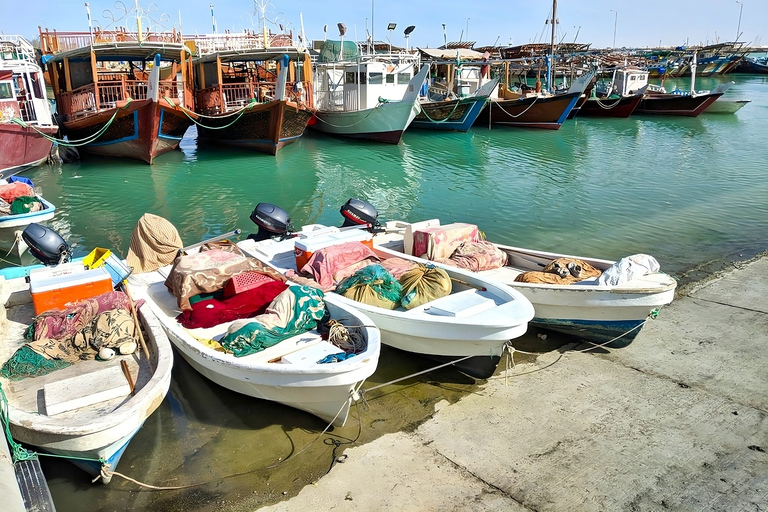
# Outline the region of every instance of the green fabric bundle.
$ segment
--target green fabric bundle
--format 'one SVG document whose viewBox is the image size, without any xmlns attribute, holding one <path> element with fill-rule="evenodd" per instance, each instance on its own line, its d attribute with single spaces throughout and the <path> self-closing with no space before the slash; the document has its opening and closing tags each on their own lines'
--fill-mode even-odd
<svg viewBox="0 0 768 512">
<path fill-rule="evenodd" d="M 399 306 L 402 289 L 401 284 L 382 266 L 378 264 L 363 267 L 339 283 L 335 292 L 357 302 L 393 310 Z"/>
<path fill-rule="evenodd" d="M 268 307 L 265 313 L 251 319 L 239 320 L 232 323 L 227 333 L 218 343 L 237 357 L 246 356 L 261 351 L 295 335 L 314 329 L 317 325 L 327 315 L 322 291 L 313 287 L 293 285 L 288 288 L 278 295 Z"/>
<path fill-rule="evenodd" d="M 28 213 L 32 211 L 38 211 L 42 209 L 42 204 L 38 198 L 29 196 L 18 196 L 11 204 L 11 215 Z"/>
</svg>

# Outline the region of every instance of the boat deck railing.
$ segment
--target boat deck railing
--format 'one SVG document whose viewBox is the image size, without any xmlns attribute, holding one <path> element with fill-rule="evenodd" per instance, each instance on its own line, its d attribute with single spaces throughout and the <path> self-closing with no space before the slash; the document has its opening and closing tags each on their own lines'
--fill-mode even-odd
<svg viewBox="0 0 768 512">
<path fill-rule="evenodd" d="M 182 43 L 181 34 L 174 29 L 172 32 L 148 32 L 140 33 L 121 30 L 106 31 L 94 29 L 93 33 L 87 32 L 59 32 L 40 29 L 40 47 L 43 55 L 51 55 L 66 51 L 95 45 L 125 42 L 133 42 L 140 43 L 145 42 Z"/>
<path fill-rule="evenodd" d="M 259 49 L 264 49 L 272 47 L 293 47 L 292 32 L 285 34 L 274 34 L 270 32 L 267 35 L 267 44 L 265 44 L 264 33 L 249 32 L 240 33 L 211 34 L 188 36 L 182 37 L 185 41 L 194 43 L 193 51 L 199 56 L 228 50 L 243 51 Z"/>
<path fill-rule="evenodd" d="M 324 111 L 337 112 L 358 110 L 359 104 L 356 91 L 345 91 L 340 88 L 333 90 L 321 89 L 316 91 L 316 109 Z"/>
<path fill-rule="evenodd" d="M 97 84 L 88 84 L 68 92 L 61 92 L 61 98 L 60 113 L 66 116 L 70 120 L 97 114 L 105 110 L 119 107 L 129 100 L 146 100 L 148 87 L 146 81 L 132 80 L 121 80 L 119 81 L 101 81 Z M 161 81 L 159 85 L 159 98 L 181 98 L 185 87 L 181 81 Z"/>
<path fill-rule="evenodd" d="M 0 37 L 0 61 L 7 60 L 24 60 L 34 62 L 35 60 L 35 51 L 32 45 L 24 38 L 18 35 L 4 35 Z"/>
<path fill-rule="evenodd" d="M 262 82 L 251 82 L 229 83 L 210 87 L 197 91 L 196 102 L 198 114 L 212 115 L 235 111 L 243 108 L 254 100 L 260 103 L 266 103 L 271 101 L 275 98 L 276 82 L 260 81 Z M 286 98 L 300 107 L 311 105 L 310 85 L 305 82 L 299 82 L 295 84 L 286 86 Z"/>
</svg>

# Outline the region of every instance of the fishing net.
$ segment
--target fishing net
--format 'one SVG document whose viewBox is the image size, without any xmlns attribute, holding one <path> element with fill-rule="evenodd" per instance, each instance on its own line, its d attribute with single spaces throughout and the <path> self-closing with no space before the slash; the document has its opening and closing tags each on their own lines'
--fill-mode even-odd
<svg viewBox="0 0 768 512">
<path fill-rule="evenodd" d="M 67 361 L 55 359 L 48 359 L 34 351 L 29 346 L 24 345 L 14 353 L 12 357 L 4 363 L 0 372 L 3 377 L 11 379 L 21 379 L 25 377 L 35 377 L 45 375 L 58 369 L 65 368 L 71 364 Z"/>
<path fill-rule="evenodd" d="M 10 207 L 10 213 L 13 215 L 34 212 L 42 210 L 42 203 L 37 198 L 29 196 L 20 196 L 13 200 Z"/>
<path fill-rule="evenodd" d="M 430 264 L 419 264 L 418 267 L 404 273 L 400 278 L 400 283 L 402 286 L 402 294 L 401 305 L 407 310 L 420 306 L 438 298 L 446 296 L 450 294 L 452 289 L 451 279 L 445 270 L 436 267 Z"/>
<path fill-rule="evenodd" d="M 220 341 L 221 345 L 238 357 L 246 356 L 261 351 L 295 335 L 315 328 L 318 322 L 324 319 L 327 313 L 322 291 L 313 287 L 293 285 L 277 296 L 267 309 L 265 314 L 246 320 L 237 320 L 232 323 L 227 333 Z"/>
<path fill-rule="evenodd" d="M 372 264 L 359 270 L 339 283 L 335 292 L 358 302 L 387 309 L 396 309 L 399 305 L 402 292 L 402 286 L 381 264 Z"/>
</svg>

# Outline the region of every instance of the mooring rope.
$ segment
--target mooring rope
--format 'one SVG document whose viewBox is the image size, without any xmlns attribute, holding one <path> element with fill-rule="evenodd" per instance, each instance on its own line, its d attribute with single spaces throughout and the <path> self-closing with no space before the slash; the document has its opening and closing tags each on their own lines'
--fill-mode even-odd
<svg viewBox="0 0 768 512">
<path fill-rule="evenodd" d="M 221 116 L 206 116 L 201 114 L 197 114 L 192 111 L 190 111 L 198 117 L 204 117 L 210 119 L 224 119 L 236 115 L 238 116 L 228 124 L 218 127 L 207 126 L 196 120 L 197 119 L 190 116 L 186 107 L 179 105 L 179 109 L 196 125 L 209 130 L 219 130 L 227 128 L 231 126 L 239 120 L 245 112 L 259 104 L 255 101 L 251 101 L 240 109 L 229 114 Z"/>
<path fill-rule="evenodd" d="M 378 108 L 382 105 L 389 102 L 387 101 L 381 101 L 381 99 L 374 108 L 368 109 L 369 111 L 364 117 L 353 123 L 348 125 L 336 125 L 329 122 L 319 117 L 315 113 L 315 119 L 329 126 L 336 128 L 349 128 L 355 126 L 360 123 L 364 121 Z M 335 113 L 337 112 L 329 111 L 326 113 Z M 345 113 L 345 111 L 341 111 L 341 113 Z"/>
<path fill-rule="evenodd" d="M 620 97 L 611 105 L 606 104 L 602 102 L 599 98 L 595 97 L 596 102 L 600 107 L 604 109 L 609 110 L 616 107 L 620 103 L 623 98 Z"/>
<path fill-rule="evenodd" d="M 422 105 L 421 107 L 421 111 L 428 120 L 434 123 L 443 123 L 447 121 L 456 111 L 460 103 L 460 99 L 456 99 L 454 106 L 452 110 L 444 119 L 440 120 L 433 119 L 426 111 Z"/>
<path fill-rule="evenodd" d="M 496 104 L 496 107 L 500 108 L 504 113 L 513 118 L 516 118 L 521 116 L 524 114 L 531 108 L 535 105 L 540 97 L 541 96 L 536 96 L 533 102 L 524 110 L 519 114 L 518 115 L 514 115 L 509 112 L 503 108 L 504 107 L 499 104 L 499 102 L 492 102 Z"/>
</svg>

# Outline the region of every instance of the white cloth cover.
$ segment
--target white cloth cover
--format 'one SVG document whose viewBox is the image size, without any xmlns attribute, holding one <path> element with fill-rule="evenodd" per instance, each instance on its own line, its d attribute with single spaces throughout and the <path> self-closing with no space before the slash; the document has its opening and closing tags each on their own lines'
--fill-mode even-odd
<svg viewBox="0 0 768 512">
<path fill-rule="evenodd" d="M 621 259 L 612 266 L 604 271 L 598 278 L 598 284 L 603 285 L 616 286 L 642 276 L 659 271 L 660 267 L 659 263 L 654 257 L 644 254 L 636 254 Z"/>
</svg>

